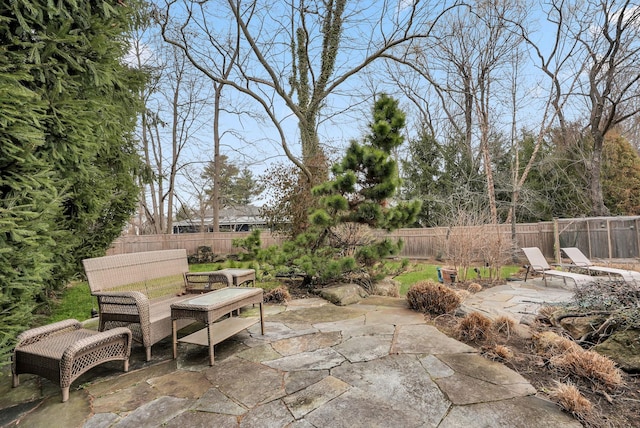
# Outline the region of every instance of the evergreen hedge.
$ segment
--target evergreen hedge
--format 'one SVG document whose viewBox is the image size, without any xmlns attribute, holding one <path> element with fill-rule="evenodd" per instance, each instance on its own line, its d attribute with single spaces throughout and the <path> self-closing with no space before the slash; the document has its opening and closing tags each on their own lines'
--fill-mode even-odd
<svg viewBox="0 0 640 428">
<path fill-rule="evenodd" d="M 134 176 L 140 164 L 133 138 L 136 117 L 141 105 L 138 95 L 144 77 L 128 68 L 121 60 L 128 50 L 127 34 L 141 5 L 135 1 L 34 0 L 6 1 L 0 3 L 0 170 L 0 364 L 5 365 L 17 334 L 31 326 L 34 312 L 81 270 L 80 261 L 84 258 L 103 254 L 114 238 L 118 236 L 134 209 L 138 193 Z"/>
</svg>

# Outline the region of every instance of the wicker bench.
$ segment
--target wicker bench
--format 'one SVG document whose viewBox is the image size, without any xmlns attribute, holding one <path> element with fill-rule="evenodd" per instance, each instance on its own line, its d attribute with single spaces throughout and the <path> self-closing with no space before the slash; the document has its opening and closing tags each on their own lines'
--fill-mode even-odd
<svg viewBox="0 0 640 428">
<path fill-rule="evenodd" d="M 98 299 L 100 331 L 123 326 L 131 329 L 134 340 L 142 343 L 145 348 L 147 361 L 151 360 L 151 346 L 172 334 L 171 304 L 184 300 L 186 293 L 202 293 L 234 284 L 234 270 L 224 270 L 197 274 L 197 278 L 206 278 L 205 284 L 198 283 L 196 276 L 187 282 L 186 278 L 189 270 L 186 249 L 176 249 L 115 255 L 82 260 L 91 292 Z M 191 324 L 193 320 L 184 319 L 179 321 L 179 329 Z M 247 276 L 242 276 L 238 279 L 246 280 Z"/>
<path fill-rule="evenodd" d="M 99 330 L 103 331 L 116 327 L 127 327 L 131 329 L 134 339 L 145 347 L 147 361 L 151 360 L 151 346 L 171 334 L 170 304 L 185 299 L 184 275 L 188 272 L 188 266 L 186 249 L 143 252 L 100 257 L 82 260 L 92 295 L 97 296 L 99 315 Z M 179 328 L 190 324 L 184 321 Z"/>
<path fill-rule="evenodd" d="M 125 328 L 117 328 L 104 332 L 99 332 L 82 328 L 82 324 L 75 320 L 67 320 L 26 331 L 18 336 L 18 341 L 13 353 L 12 364 L 13 387 L 17 387 L 19 383 L 19 375 L 26 373 L 39 375 L 60 385 L 62 392 L 62 403 L 69 399 L 69 391 L 71 383 L 91 368 L 109 361 L 120 360 L 124 361 L 124 372 L 128 371 L 129 359 L 131 348 L 131 331 Z"/>
</svg>

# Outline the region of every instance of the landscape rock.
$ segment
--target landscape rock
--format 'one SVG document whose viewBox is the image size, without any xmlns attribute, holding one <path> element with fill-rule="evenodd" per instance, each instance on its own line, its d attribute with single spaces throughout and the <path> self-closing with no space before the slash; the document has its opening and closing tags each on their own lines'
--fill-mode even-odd
<svg viewBox="0 0 640 428">
<path fill-rule="evenodd" d="M 595 351 L 610 358 L 619 365 L 622 370 L 632 373 L 639 373 L 640 371 L 640 340 L 640 330 L 636 329 L 628 329 L 630 330 L 620 331 L 613 334 L 604 342 L 594 347 Z"/>
<path fill-rule="evenodd" d="M 378 296 L 399 297 L 400 283 L 392 278 L 386 278 L 379 281 L 375 284 L 373 294 Z"/>
<path fill-rule="evenodd" d="M 575 339 L 580 339 L 586 334 L 594 331 L 607 319 L 602 316 L 595 315 L 593 316 L 574 316 L 562 318 L 558 324 L 571 335 Z"/>
<path fill-rule="evenodd" d="M 361 286 L 352 283 L 350 284 L 343 284 L 329 287 L 319 290 L 319 295 L 323 298 L 336 305 L 343 306 L 354 304 L 360 302 L 361 300 L 369 295 Z"/>
<path fill-rule="evenodd" d="M 519 322 L 523 325 L 531 327 L 536 325 L 538 321 L 538 316 L 533 314 L 525 314 L 523 315 L 522 315 Z"/>
</svg>

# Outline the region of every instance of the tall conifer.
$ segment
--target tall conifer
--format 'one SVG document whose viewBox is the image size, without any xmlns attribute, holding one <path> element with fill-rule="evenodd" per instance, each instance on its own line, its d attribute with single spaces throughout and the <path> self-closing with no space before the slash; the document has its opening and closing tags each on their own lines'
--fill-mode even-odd
<svg viewBox="0 0 640 428">
<path fill-rule="evenodd" d="M 81 259 L 103 253 L 114 238 L 118 236 L 135 206 L 137 192 L 133 175 L 138 165 L 138 158 L 132 136 L 139 104 L 136 94 L 142 79 L 121 61 L 128 49 L 126 36 L 139 6 L 139 2 L 61 0 L 54 2 L 43 0 L 4 1 L 0 3 L 0 161 L 0 312 L 0 365 L 7 363 L 6 356 L 17 333 L 29 326 L 36 305 L 46 302 L 52 291 L 60 290 L 79 269 Z"/>
</svg>

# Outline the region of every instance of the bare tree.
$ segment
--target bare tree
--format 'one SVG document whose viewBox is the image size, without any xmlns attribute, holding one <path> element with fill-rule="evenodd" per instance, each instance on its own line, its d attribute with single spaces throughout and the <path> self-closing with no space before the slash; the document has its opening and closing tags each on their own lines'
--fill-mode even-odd
<svg viewBox="0 0 640 428">
<path fill-rule="evenodd" d="M 391 49 L 418 39 L 428 37 L 432 27 L 446 11 L 455 7 L 455 3 L 438 6 L 428 2 L 379 2 L 335 0 L 294 0 L 287 2 L 274 2 L 229 0 L 225 3 L 215 2 L 196 2 L 172 0 L 167 2 L 160 14 L 165 39 L 184 50 L 192 62 L 213 81 L 233 87 L 240 93 L 253 99 L 263 110 L 276 131 L 284 153 L 306 176 L 311 183 L 322 180 L 326 171 L 325 155 L 318 134 L 318 125 L 335 111 L 343 111 L 342 107 L 330 109 L 329 97 L 338 93 L 339 88 Z M 218 48 L 226 32 L 239 37 L 240 55 L 234 72 L 226 77 L 219 73 L 220 63 L 227 54 Z M 281 122 L 292 115 L 297 121 L 301 146 L 300 155 L 296 155 L 291 148 L 292 143 Z"/>
<path fill-rule="evenodd" d="M 488 204 L 492 222 L 497 224 L 498 218 L 494 179 L 491 139 L 500 121 L 499 106 L 506 101 L 502 98 L 512 63 L 511 59 L 521 41 L 520 35 L 513 31 L 514 23 L 524 20 L 524 12 L 517 4 L 491 0 L 460 8 L 443 19 L 432 33 L 437 36 L 422 43 L 412 45 L 399 57 L 397 52 L 388 56 L 394 63 L 403 65 L 422 78 L 418 81 L 399 68 L 389 74 L 398 76 L 404 90 L 411 100 L 418 104 L 424 118 L 431 120 L 439 116 L 445 120 L 453 134 L 462 140 L 462 152 L 476 171 L 482 169 L 486 179 Z M 415 83 L 433 92 L 435 96 L 428 107 L 428 113 L 424 108 L 424 99 L 420 94 L 420 90 L 415 87 Z M 433 131 L 438 126 L 429 125 Z"/>
<path fill-rule="evenodd" d="M 204 232 L 206 227 L 205 222 L 207 210 L 210 203 L 210 196 L 206 189 L 213 186 L 212 177 L 208 176 L 202 174 L 202 170 L 193 164 L 186 164 L 183 171 L 185 179 L 190 185 L 187 192 L 188 200 L 181 202 L 184 209 L 184 215 L 192 222 L 198 221 L 199 231 Z"/>
<path fill-rule="evenodd" d="M 585 70 L 587 77 L 583 83 L 581 94 L 586 98 L 589 117 L 589 128 L 593 143 L 593 154 L 588 167 L 591 173 L 590 189 L 593 215 L 608 215 L 608 210 L 604 204 L 601 177 L 602 154 L 605 135 L 617 125 L 637 115 L 640 111 L 638 104 L 640 97 L 640 7 L 636 2 L 629 0 L 616 1 L 608 0 L 594 0 L 587 2 L 588 7 L 582 22 L 584 30 L 577 34 L 577 39 L 585 54 Z"/>
<path fill-rule="evenodd" d="M 553 117 L 557 118 L 564 138 L 569 138 L 566 116 L 571 115 L 578 117 L 582 114 L 586 117 L 587 129 L 592 139 L 593 149 L 589 158 L 585 158 L 585 163 L 590 175 L 590 195 L 593 215 L 606 215 L 608 211 L 603 200 L 601 174 L 603 144 L 606 133 L 618 126 L 638 116 L 640 109 L 640 6 L 629 0 L 592 0 L 577 4 L 566 0 L 556 0 L 548 3 L 546 24 L 556 31 L 551 50 L 546 55 L 539 44 L 524 30 L 524 36 L 539 62 L 539 67 L 549 79 L 552 85 L 549 100 L 554 109 Z M 542 126 L 539 141 L 546 131 Z M 526 180 L 527 169 L 520 181 Z"/>
<path fill-rule="evenodd" d="M 140 68 L 153 69 L 152 77 L 145 89 L 144 99 L 146 104 L 145 114 L 141 117 L 140 134 L 141 151 L 146 168 L 141 185 L 140 211 L 146 219 L 146 230 L 152 233 L 171 233 L 176 195 L 176 186 L 178 174 L 182 166 L 182 154 L 192 138 L 202 127 L 201 116 L 207 105 L 208 92 L 200 76 L 195 74 L 181 51 L 161 43 L 153 37 L 153 32 L 146 28 L 140 31 L 132 43 L 136 65 Z"/>
<path fill-rule="evenodd" d="M 516 215 L 520 200 L 520 195 L 531 170 L 535 164 L 537 156 L 552 123 L 558 119 L 562 136 L 567 136 L 567 127 L 563 112 L 566 101 L 565 88 L 569 93 L 575 86 L 577 77 L 562 80 L 562 76 L 576 49 L 576 43 L 567 44 L 561 30 L 565 24 L 566 17 L 562 5 L 551 5 L 551 10 L 547 12 L 547 21 L 553 25 L 555 29 L 548 52 L 543 51 L 532 35 L 530 30 L 523 21 L 513 21 L 514 27 L 525 42 L 526 46 L 533 59 L 533 63 L 549 79 L 549 87 L 539 84 L 537 90 L 542 92 L 541 101 L 536 111 L 542 112 L 541 118 L 537 124 L 531 124 L 532 128 L 537 129 L 534 147 L 521 172 L 520 167 L 519 148 L 515 146 L 513 156 L 514 161 L 512 182 L 513 184 L 511 206 L 506 221 L 512 224 L 512 236 L 515 246 L 515 226 L 517 219 Z M 512 114 L 513 120 L 511 130 L 512 142 L 516 139 L 516 126 L 517 105 L 515 80 L 511 92 Z"/>
</svg>

